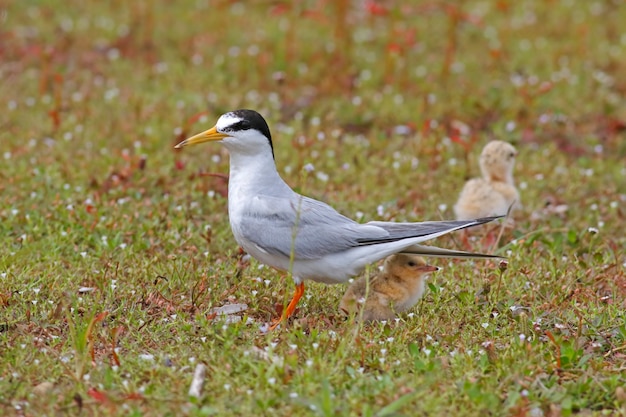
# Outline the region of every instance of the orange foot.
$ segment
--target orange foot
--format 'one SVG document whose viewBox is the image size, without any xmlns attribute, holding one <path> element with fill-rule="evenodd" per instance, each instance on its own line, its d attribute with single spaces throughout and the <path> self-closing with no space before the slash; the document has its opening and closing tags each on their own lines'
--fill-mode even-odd
<svg viewBox="0 0 626 417">
<path fill-rule="evenodd" d="M 270 327 L 269 330 L 273 330 L 282 322 L 291 316 L 294 312 L 299 301 L 303 295 L 305 291 L 305 287 L 303 282 L 296 285 L 296 288 L 293 297 L 291 301 L 279 319 L 276 319 Z"/>
</svg>

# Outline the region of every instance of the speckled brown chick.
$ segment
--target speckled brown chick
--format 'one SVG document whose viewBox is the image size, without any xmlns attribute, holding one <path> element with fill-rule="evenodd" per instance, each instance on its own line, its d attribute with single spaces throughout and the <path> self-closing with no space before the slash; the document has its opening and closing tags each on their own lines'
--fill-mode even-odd
<svg viewBox="0 0 626 417">
<path fill-rule="evenodd" d="M 514 209 L 521 208 L 520 198 L 513 179 L 513 170 L 517 153 L 516 149 L 509 143 L 501 141 L 491 141 L 484 147 L 479 160 L 482 177 L 469 180 L 464 186 L 454 207 L 456 218 L 460 220 L 500 215 L 505 215 L 512 204 Z"/>
<path fill-rule="evenodd" d="M 387 320 L 393 319 L 397 313 L 408 311 L 422 296 L 425 289 L 425 280 L 430 273 L 440 269 L 437 267 L 428 265 L 422 257 L 410 254 L 396 254 L 387 258 L 382 271 L 374 277 L 369 279 L 369 286 L 367 277 L 361 277 L 350 285 L 343 297 L 340 304 L 340 308 L 344 313 L 351 314 L 357 313 L 363 308 L 362 320 L 366 321 Z"/>
</svg>

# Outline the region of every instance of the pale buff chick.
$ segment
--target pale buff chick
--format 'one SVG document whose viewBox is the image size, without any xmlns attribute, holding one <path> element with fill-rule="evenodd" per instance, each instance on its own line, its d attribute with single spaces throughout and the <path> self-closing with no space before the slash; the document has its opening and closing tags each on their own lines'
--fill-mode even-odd
<svg viewBox="0 0 626 417">
<path fill-rule="evenodd" d="M 496 215 L 506 215 L 511 205 L 514 210 L 521 207 L 519 194 L 515 186 L 513 175 L 513 170 L 517 153 L 516 149 L 510 144 L 502 141 L 491 141 L 484 147 L 479 160 L 482 177 L 469 180 L 462 189 L 458 200 L 454 207 L 455 216 L 458 220 L 485 217 Z"/>
<path fill-rule="evenodd" d="M 396 254 L 387 258 L 382 271 L 367 282 L 368 277 L 362 277 L 351 284 L 341 300 L 340 309 L 348 314 L 358 313 L 363 308 L 363 321 L 386 320 L 391 320 L 399 313 L 406 311 L 416 304 L 423 294 L 425 289 L 425 280 L 430 273 L 440 269 L 437 267 L 428 265 L 422 257 L 411 254 Z"/>
</svg>

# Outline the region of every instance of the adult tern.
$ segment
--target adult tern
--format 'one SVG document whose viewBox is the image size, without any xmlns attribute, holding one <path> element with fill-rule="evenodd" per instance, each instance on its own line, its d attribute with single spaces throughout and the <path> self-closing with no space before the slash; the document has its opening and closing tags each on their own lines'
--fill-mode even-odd
<svg viewBox="0 0 626 417">
<path fill-rule="evenodd" d="M 282 315 L 270 328 L 274 329 L 281 322 L 292 315 L 305 290 L 304 281 L 308 279 L 329 284 L 345 282 L 362 271 L 365 266 L 395 253 L 412 253 L 426 256 L 468 258 L 497 258 L 497 256 L 457 251 L 422 245 L 420 243 L 454 231 L 490 222 L 498 217 L 458 221 L 433 221 L 410 223 L 375 221 L 359 223 L 341 214 L 323 202 L 303 196 L 293 191 L 280 176 L 276 167 L 270 130 L 264 118 L 257 111 L 242 109 L 223 114 L 212 128 L 178 143 L 177 148 L 218 140 L 230 153 L 230 167 L 228 197 L 229 220 L 235 239 L 247 253 L 262 263 L 282 271 L 290 272 L 296 285 L 294 296 Z"/>
</svg>

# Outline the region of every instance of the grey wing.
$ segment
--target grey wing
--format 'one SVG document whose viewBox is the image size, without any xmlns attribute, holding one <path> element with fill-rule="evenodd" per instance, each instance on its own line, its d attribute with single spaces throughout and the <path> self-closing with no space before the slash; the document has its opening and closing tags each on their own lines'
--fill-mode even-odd
<svg viewBox="0 0 626 417">
<path fill-rule="evenodd" d="M 341 252 L 357 246 L 361 246 L 360 239 L 374 240 L 379 239 L 385 239 L 388 233 L 380 227 L 368 226 L 358 223 L 342 215 L 325 203 L 295 194 L 291 199 L 263 195 L 255 197 L 249 210 L 244 211 L 240 226 L 243 237 L 268 253 L 290 256 L 292 248 L 296 259 L 318 259 L 326 255 Z"/>
<path fill-rule="evenodd" d="M 435 238 L 453 231 L 462 229 L 486 223 L 504 216 L 496 216 L 470 220 L 446 221 L 431 221 L 411 223 L 402 223 L 374 221 L 364 224 L 378 227 L 384 229 L 388 234 L 382 238 L 364 238 L 358 240 L 361 245 L 369 245 L 382 243 L 401 240 L 406 238 L 423 237 L 423 241 Z"/>
</svg>

